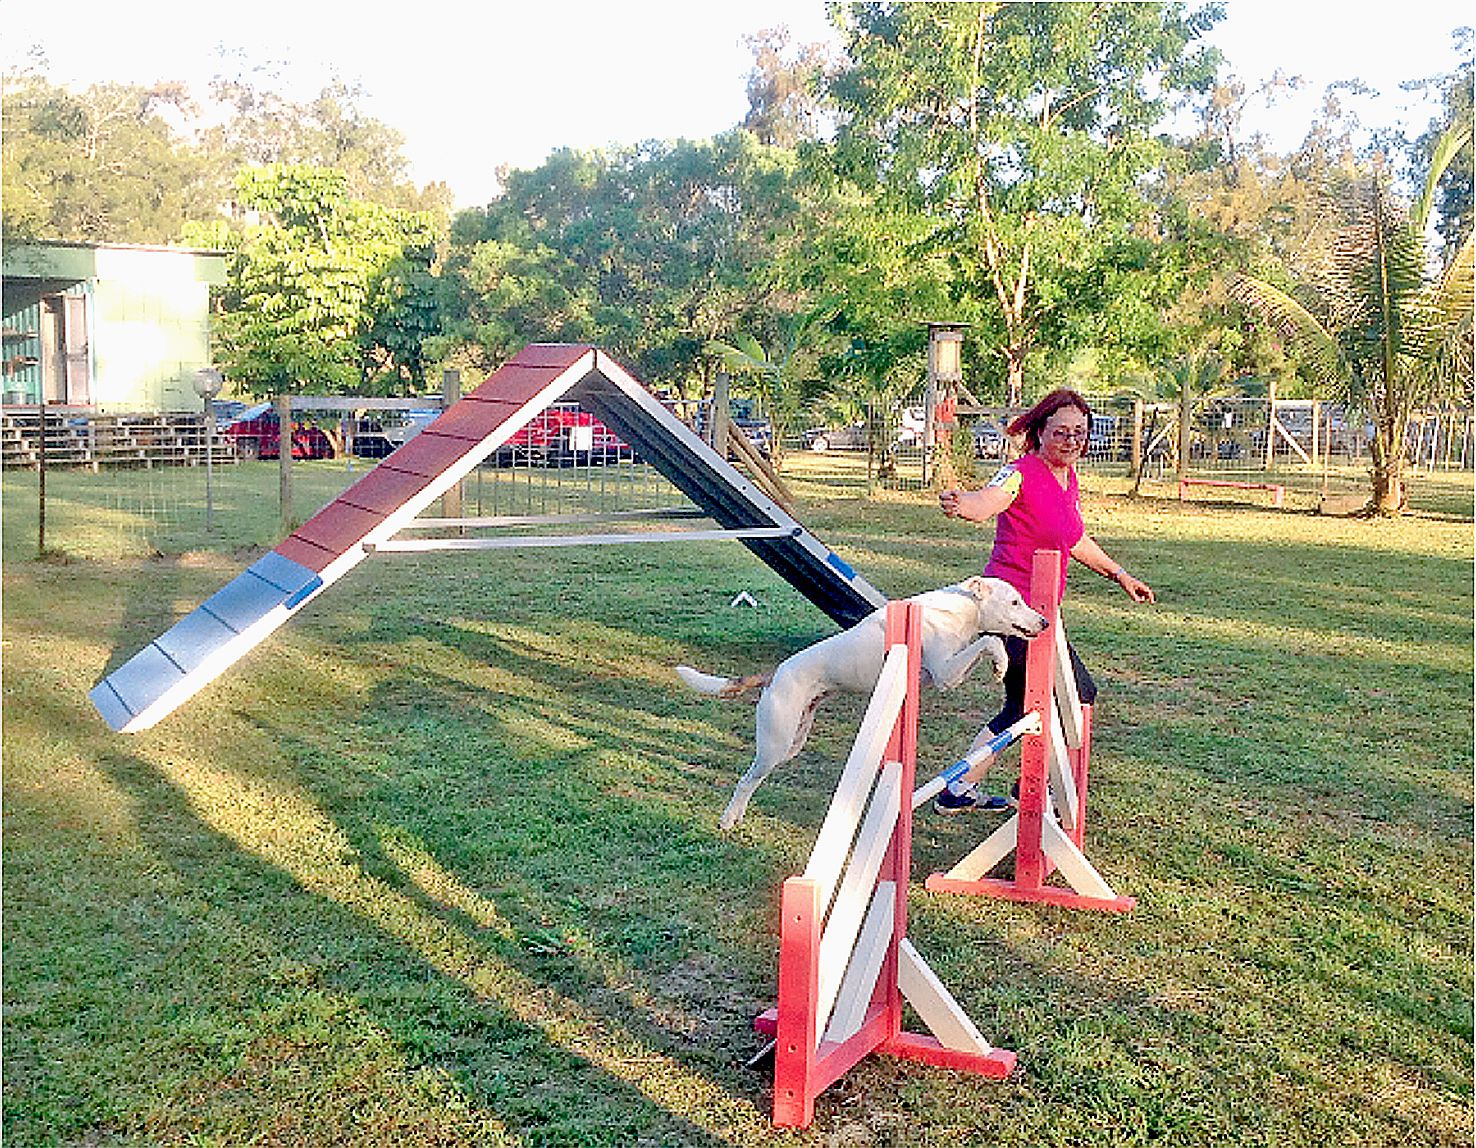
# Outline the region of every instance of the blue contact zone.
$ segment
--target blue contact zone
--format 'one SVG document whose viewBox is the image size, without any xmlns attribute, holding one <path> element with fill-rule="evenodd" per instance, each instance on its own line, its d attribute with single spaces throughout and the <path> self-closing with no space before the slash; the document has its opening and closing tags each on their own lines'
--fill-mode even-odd
<svg viewBox="0 0 1476 1148">
<path fill-rule="evenodd" d="M 849 580 L 855 578 L 855 570 L 834 552 L 830 552 L 827 556 L 827 562 Z"/>
<path fill-rule="evenodd" d="M 259 560 L 93 688 L 88 694 L 98 711 L 113 729 L 118 730 L 196 672 L 211 655 L 279 607 L 294 609 L 323 584 L 317 573 L 272 551 Z"/>
</svg>

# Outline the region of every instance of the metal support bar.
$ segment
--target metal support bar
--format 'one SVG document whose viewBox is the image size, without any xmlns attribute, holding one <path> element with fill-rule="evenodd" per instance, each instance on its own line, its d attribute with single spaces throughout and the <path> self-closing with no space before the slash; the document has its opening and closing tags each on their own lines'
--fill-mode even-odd
<svg viewBox="0 0 1476 1148">
<path fill-rule="evenodd" d="M 470 516 L 453 518 L 433 517 L 418 518 L 405 525 L 401 530 L 439 528 L 492 528 L 616 521 L 687 519 L 710 517 L 705 511 L 696 507 L 673 507 L 648 510 L 593 512 L 587 513 L 481 517 Z"/>
<path fill-rule="evenodd" d="M 558 547 L 588 545 L 613 545 L 633 543 L 714 541 L 752 539 L 780 539 L 797 536 L 793 528 L 751 528 L 751 529 L 566 536 L 536 536 L 508 538 L 393 539 L 378 543 L 363 543 L 364 550 L 369 553 L 410 552 L 426 552 L 444 550 L 482 550 L 527 547 Z"/>
</svg>

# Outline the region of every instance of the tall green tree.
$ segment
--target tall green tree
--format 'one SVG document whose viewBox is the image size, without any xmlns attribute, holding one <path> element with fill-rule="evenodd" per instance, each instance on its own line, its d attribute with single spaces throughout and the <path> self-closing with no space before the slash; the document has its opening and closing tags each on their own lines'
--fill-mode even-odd
<svg viewBox="0 0 1476 1148">
<path fill-rule="evenodd" d="M 735 130 L 710 141 L 659 143 L 590 154 L 561 149 L 537 169 L 510 173 L 503 194 L 486 208 L 459 214 L 454 224 L 448 268 L 459 285 L 460 318 L 453 329 L 465 357 L 482 366 L 495 365 L 526 342 L 559 338 L 597 341 L 634 364 L 648 380 L 679 386 L 702 374 L 705 343 L 738 329 L 769 337 L 786 305 L 773 270 L 777 252 L 791 242 L 799 177 L 793 153 L 760 144 L 750 132 Z"/>
<path fill-rule="evenodd" d="M 450 192 L 439 183 L 417 189 L 408 179 L 401 135 L 361 111 L 359 91 L 333 82 L 307 103 L 297 103 L 243 79 L 219 80 L 204 97 L 173 81 L 147 85 L 97 84 L 78 90 L 50 83 L 40 69 L 6 74 L 0 105 L 0 206 L 6 235 L 95 242 L 166 243 L 178 241 L 188 223 L 196 234 L 215 220 L 229 219 L 236 175 L 242 168 L 284 163 L 333 168 L 345 177 L 352 198 L 449 218 Z"/>
<path fill-rule="evenodd" d="M 434 326 L 434 283 L 429 270 L 435 244 L 434 219 L 349 198 L 345 175 L 325 169 L 286 165 L 244 170 L 237 181 L 237 200 L 260 218 L 235 244 L 218 329 L 218 353 L 229 373 L 249 390 L 261 394 L 396 390 L 422 382 L 424 358 L 420 348 Z"/>
<path fill-rule="evenodd" d="M 1221 14 L 1216 4 L 1190 14 L 1182 4 L 966 3 L 851 4 L 839 14 L 848 60 L 829 85 L 840 124 L 831 153 L 836 170 L 896 210 L 921 214 L 934 226 L 927 246 L 951 258 L 954 294 L 988 302 L 998 322 L 995 345 L 1011 403 L 1024 392 L 1026 365 L 1036 347 L 1066 341 L 1070 332 L 1054 325 L 1103 268 L 1130 269 L 1137 256 L 1124 258 L 1147 211 L 1140 185 L 1164 162 L 1165 146 L 1153 132 L 1176 100 L 1208 87 L 1219 55 L 1194 43 Z"/>
<path fill-rule="evenodd" d="M 763 30 L 745 38 L 755 61 L 746 83 L 750 109 L 741 126 L 750 131 L 765 145 L 792 147 L 819 137 L 823 120 L 821 90 L 826 72 L 831 63 L 825 45 L 812 44 L 791 48 L 788 29 L 781 27 Z"/>
<path fill-rule="evenodd" d="M 1234 296 L 1268 320 L 1284 336 L 1303 368 L 1328 395 L 1365 412 L 1373 425 L 1370 511 L 1397 515 L 1405 504 L 1405 436 L 1411 414 L 1420 404 L 1460 387 L 1470 390 L 1472 323 L 1472 236 L 1469 231 L 1454 253 L 1442 262 L 1428 244 L 1431 213 L 1442 175 L 1457 156 L 1471 149 L 1472 131 L 1469 119 L 1449 127 L 1436 146 L 1421 196 L 1413 203 L 1402 202 L 1390 189 L 1390 179 L 1381 167 L 1344 176 L 1330 190 L 1327 241 L 1297 276 L 1292 293 L 1262 279 L 1239 275 L 1231 283 Z"/>
<path fill-rule="evenodd" d="M 184 221 L 211 213 L 219 201 L 207 165 L 178 139 L 170 123 L 194 109 L 188 93 L 178 84 L 137 85 L 97 84 L 77 92 L 53 84 L 36 74 L 7 76 L 0 108 L 0 180 L 3 184 L 3 218 L 6 235 L 94 242 L 164 243 L 176 240 Z"/>
</svg>

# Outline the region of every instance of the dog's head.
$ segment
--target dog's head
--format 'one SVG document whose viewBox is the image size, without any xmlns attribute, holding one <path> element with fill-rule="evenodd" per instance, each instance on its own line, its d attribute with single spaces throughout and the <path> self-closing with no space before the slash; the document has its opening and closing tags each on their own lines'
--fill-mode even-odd
<svg viewBox="0 0 1476 1148">
<path fill-rule="evenodd" d="M 984 633 L 1031 638 L 1043 632 L 1049 625 L 1048 619 L 1027 604 L 1017 589 L 1001 578 L 974 576 L 960 584 L 960 588 L 974 597 L 977 603 L 979 632 Z"/>
</svg>

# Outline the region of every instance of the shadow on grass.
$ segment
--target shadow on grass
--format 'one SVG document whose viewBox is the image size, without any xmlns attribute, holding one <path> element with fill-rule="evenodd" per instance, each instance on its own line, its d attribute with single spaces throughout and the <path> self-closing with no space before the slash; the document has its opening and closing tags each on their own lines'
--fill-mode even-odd
<svg viewBox="0 0 1476 1148">
<path fill-rule="evenodd" d="M 157 765 L 142 758 L 116 754 L 103 763 L 109 780 L 134 801 L 145 843 L 157 860 L 169 866 L 181 889 L 225 891 L 239 914 L 228 926 L 251 933 L 250 947 L 267 961 L 259 1008 L 268 1015 L 303 988 L 341 995 L 389 1040 L 385 1053 L 400 1072 L 446 1072 L 467 1104 L 528 1144 L 623 1145 L 642 1137 L 670 1144 L 719 1145 L 729 1140 L 692 1123 L 664 1103 L 652 1080 L 686 1076 L 691 1091 L 714 1091 L 707 1075 L 721 1054 L 710 1048 L 697 1055 L 683 1042 L 693 1024 L 664 1025 L 645 1018 L 641 1002 L 630 1002 L 602 1017 L 602 1004 L 631 996 L 614 971 L 571 949 L 566 938 L 579 926 L 567 902 L 515 869 L 485 900 L 497 911 L 495 920 L 434 895 L 405 870 L 404 834 L 417 841 L 415 828 L 371 816 L 335 815 L 330 799 L 323 811 L 328 824 L 307 827 L 314 833 L 343 829 L 351 851 L 333 856 L 317 855 L 322 844 L 312 841 L 251 842 L 251 833 L 280 833 L 280 827 L 242 826 L 239 835 L 225 832 L 199 815 L 201 801 L 230 800 L 232 788 L 250 781 L 216 776 L 209 784 L 222 790 L 208 797 L 192 782 L 160 775 Z M 335 1022 L 299 1033 L 296 1044 L 336 1040 Z M 198 1079 L 194 1086 L 207 1118 L 216 1081 Z M 250 1043 L 273 1047 L 272 1031 L 255 1030 Z M 225 905 L 214 898 L 211 928 L 219 930 Z M 183 1116 L 183 1123 L 208 1133 L 211 1121 Z M 225 1076 L 237 1082 L 250 1051 Z M 401 846 L 387 852 L 383 842 L 399 838 Z M 290 761 L 299 746 L 282 745 Z M 311 788 L 304 799 L 319 804 Z"/>
</svg>

